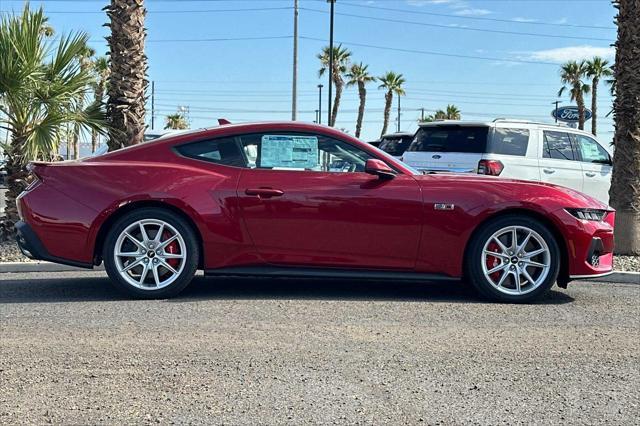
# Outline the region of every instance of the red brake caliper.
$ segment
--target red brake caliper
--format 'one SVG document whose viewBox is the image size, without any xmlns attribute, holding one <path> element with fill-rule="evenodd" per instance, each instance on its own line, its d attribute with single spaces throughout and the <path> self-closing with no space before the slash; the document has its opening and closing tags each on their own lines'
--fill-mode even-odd
<svg viewBox="0 0 640 426">
<path fill-rule="evenodd" d="M 171 254 L 178 254 L 178 250 L 179 248 L 178 244 L 176 240 L 172 241 L 166 248 L 165 246 L 165 252 Z M 178 266 L 179 260 L 177 259 L 168 259 L 167 262 L 169 265 L 175 268 Z M 167 231 L 165 231 L 163 237 L 164 241 L 165 240 L 171 237 L 171 234 Z"/>
<path fill-rule="evenodd" d="M 487 270 L 491 270 L 500 264 L 500 262 L 498 258 L 494 256 L 486 256 L 486 264 Z M 487 248 L 488 251 L 500 253 L 500 249 L 497 243 L 491 242 Z M 491 279 L 495 281 L 499 279 L 501 275 L 501 271 L 497 271 L 490 275 Z"/>
</svg>

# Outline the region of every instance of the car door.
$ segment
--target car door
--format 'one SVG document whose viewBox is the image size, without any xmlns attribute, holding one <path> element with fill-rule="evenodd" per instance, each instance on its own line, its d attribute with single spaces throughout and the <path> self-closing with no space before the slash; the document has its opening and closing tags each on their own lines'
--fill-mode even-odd
<svg viewBox="0 0 640 426">
<path fill-rule="evenodd" d="M 278 131 L 238 136 L 252 166 L 241 173 L 238 189 L 239 204 L 245 224 L 258 252 L 265 262 L 277 265 L 352 268 L 364 267 L 369 268 L 410 270 L 414 269 L 422 225 L 422 202 L 420 186 L 411 175 L 399 174 L 394 179 L 384 180 L 364 172 L 365 163 L 372 155 L 352 144 L 320 134 L 303 134 Z"/>
<path fill-rule="evenodd" d="M 571 138 L 568 132 L 562 131 L 557 131 L 543 130 L 540 158 L 539 159 L 541 181 L 560 185 L 580 191 L 583 191 L 583 174 L 581 165 L 578 156 Z"/>
<path fill-rule="evenodd" d="M 608 204 L 609 198 L 609 190 L 611 182 L 612 164 L 611 158 L 608 152 L 594 139 L 585 135 L 577 134 L 571 134 L 578 149 L 578 153 L 581 161 L 581 165 L 584 177 L 584 192 L 589 195 L 599 200 Z"/>
</svg>

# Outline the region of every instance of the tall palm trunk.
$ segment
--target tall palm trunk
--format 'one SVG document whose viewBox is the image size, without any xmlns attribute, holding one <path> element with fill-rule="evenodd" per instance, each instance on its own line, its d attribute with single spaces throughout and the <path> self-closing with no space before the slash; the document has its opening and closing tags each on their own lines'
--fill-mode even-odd
<svg viewBox="0 0 640 426">
<path fill-rule="evenodd" d="M 584 98 L 582 90 L 578 90 L 578 92 L 576 96 L 577 108 L 578 106 L 579 120 L 578 127 L 580 130 L 584 130 L 585 118 L 585 107 Z"/>
<path fill-rule="evenodd" d="M 614 106 L 615 124 L 613 172 L 610 194 L 611 199 L 610 204 L 617 210 L 615 227 L 616 251 L 621 254 L 640 254 L 640 51 L 638 47 L 640 43 L 640 0 L 615 0 L 614 5 L 618 10 L 617 20 L 618 30 L 614 71 L 615 81 L 615 95 Z"/>
<path fill-rule="evenodd" d="M 145 126 L 145 106 L 146 98 L 145 93 L 148 83 L 146 78 L 147 68 L 147 58 L 144 51 L 146 32 L 144 25 L 146 11 L 143 0 L 111 0 L 111 4 L 105 8 L 110 21 L 111 34 L 107 38 L 109 45 L 109 54 L 111 58 L 111 71 L 108 87 L 107 117 L 112 129 L 110 132 L 109 147 L 113 150 L 143 142 Z"/>
<path fill-rule="evenodd" d="M 331 127 L 335 126 L 336 121 L 339 108 L 339 106 L 344 85 L 344 81 L 343 80 L 338 71 L 338 72 L 334 72 L 333 77 L 335 89 L 334 104 L 333 102 L 331 117 L 331 123 L 329 124 Z"/>
<path fill-rule="evenodd" d="M 94 95 L 96 103 L 102 103 L 104 96 L 104 89 L 100 83 L 99 84 L 95 91 Z M 93 130 L 91 134 L 91 150 L 92 154 L 95 153 L 97 148 L 99 135 L 97 131 Z"/>
<path fill-rule="evenodd" d="M 591 130 L 593 135 L 596 136 L 597 134 L 597 99 L 599 79 L 598 77 L 594 77 L 592 81 L 592 86 L 591 91 L 592 89 L 591 109 L 592 113 L 591 124 Z"/>
<path fill-rule="evenodd" d="M 7 162 L 5 167 L 7 174 L 7 190 L 6 197 L 5 216 L 9 223 L 5 223 L 6 227 L 10 227 L 19 220 L 16 204 L 16 200 L 25 187 L 25 183 L 28 173 L 25 169 L 25 160 L 24 147 L 26 143 L 27 136 L 14 133 L 7 150 Z M 12 232 L 14 229 L 8 229 L 4 231 Z"/>
<path fill-rule="evenodd" d="M 387 91 L 385 95 L 385 101 L 384 116 L 383 127 L 381 133 L 381 137 L 385 135 L 387 132 L 388 124 L 389 122 L 390 112 L 392 104 L 393 94 L 391 91 Z"/>
<path fill-rule="evenodd" d="M 366 99 L 366 92 L 365 83 L 359 80 L 358 85 L 358 89 L 360 102 L 359 105 L 357 120 L 355 132 L 355 137 L 359 139 L 360 135 L 363 121 Z"/>
</svg>

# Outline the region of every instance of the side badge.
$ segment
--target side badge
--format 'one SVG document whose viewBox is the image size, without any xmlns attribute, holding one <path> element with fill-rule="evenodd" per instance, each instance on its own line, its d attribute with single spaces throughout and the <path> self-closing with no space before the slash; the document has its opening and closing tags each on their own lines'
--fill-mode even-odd
<svg viewBox="0 0 640 426">
<path fill-rule="evenodd" d="M 454 204 L 441 203 L 437 203 L 435 204 L 434 205 L 434 209 L 437 210 L 446 210 L 451 211 L 449 210 L 454 210 L 455 206 Z"/>
</svg>

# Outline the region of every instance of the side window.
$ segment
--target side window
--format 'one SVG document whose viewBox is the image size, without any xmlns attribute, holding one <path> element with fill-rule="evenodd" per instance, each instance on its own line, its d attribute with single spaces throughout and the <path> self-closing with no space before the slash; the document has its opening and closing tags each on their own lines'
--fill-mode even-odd
<svg viewBox="0 0 640 426">
<path fill-rule="evenodd" d="M 583 162 L 605 164 L 610 164 L 611 160 L 608 152 L 593 139 L 583 135 L 574 134 L 573 136 L 577 142 L 578 149 Z"/>
<path fill-rule="evenodd" d="M 316 134 L 296 134 L 285 132 L 275 132 L 244 135 L 240 136 L 241 145 L 248 160 L 248 166 L 252 168 L 283 170 L 301 170 L 325 172 L 364 172 L 366 160 L 373 157 L 366 152 L 343 141 Z"/>
<path fill-rule="evenodd" d="M 241 167 L 245 167 L 246 163 L 242 152 L 234 137 L 222 138 L 195 142 L 177 146 L 176 149 L 181 155 L 191 158 L 230 166 Z"/>
<path fill-rule="evenodd" d="M 546 158 L 568 160 L 576 160 L 569 135 L 564 132 L 544 131 L 544 136 L 543 157 Z"/>
<path fill-rule="evenodd" d="M 525 129 L 517 129 L 495 128 L 487 152 L 491 153 L 507 155 L 525 156 L 527 151 L 529 140 L 529 130 Z"/>
</svg>

